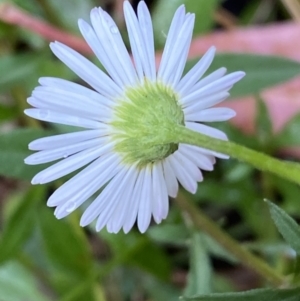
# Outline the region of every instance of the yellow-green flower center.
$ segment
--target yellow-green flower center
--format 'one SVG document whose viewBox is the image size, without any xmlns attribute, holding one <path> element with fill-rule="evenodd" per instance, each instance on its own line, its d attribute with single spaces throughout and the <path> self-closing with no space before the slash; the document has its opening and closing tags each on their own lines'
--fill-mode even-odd
<svg viewBox="0 0 300 301">
<path fill-rule="evenodd" d="M 123 158 L 124 163 L 132 164 L 137 163 L 139 168 L 167 157 L 178 149 L 178 145 L 173 143 L 164 143 L 168 131 L 178 125 L 184 125 L 184 115 L 181 107 L 178 102 L 178 97 L 174 91 L 169 87 L 157 82 L 153 83 L 147 81 L 139 86 L 126 89 L 123 98 L 118 100 L 118 104 L 115 108 L 115 112 L 113 120 L 111 123 L 113 130 L 112 139 L 116 142 L 115 149 Z"/>
</svg>

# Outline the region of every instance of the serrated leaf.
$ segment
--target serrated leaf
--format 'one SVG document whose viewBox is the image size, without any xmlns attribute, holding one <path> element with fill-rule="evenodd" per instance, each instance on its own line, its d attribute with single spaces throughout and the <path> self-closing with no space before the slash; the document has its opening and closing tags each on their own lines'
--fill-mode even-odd
<svg viewBox="0 0 300 301">
<path fill-rule="evenodd" d="M 190 298 L 186 297 L 182 297 L 182 300 L 191 301 L 271 301 L 299 301 L 300 288 L 295 288 L 293 289 L 260 289 L 243 292 L 233 293 L 224 293 L 199 296 L 192 297 Z"/>
<path fill-rule="evenodd" d="M 296 251 L 299 256 L 300 252 L 300 226 L 283 210 L 273 203 L 269 201 L 267 201 L 270 210 L 271 216 L 273 220 L 279 231 L 287 243 Z"/>
<path fill-rule="evenodd" d="M 29 180 L 39 171 L 43 169 L 46 165 L 33 166 L 29 166 L 24 163 L 24 159 L 33 152 L 28 150 L 28 144 L 33 140 L 41 137 L 48 136 L 52 133 L 41 129 L 33 129 L 18 129 L 4 134 L 0 134 L 0 175 L 21 179 Z"/>
<path fill-rule="evenodd" d="M 257 94 L 267 88 L 289 80 L 290 79 L 300 74 L 300 63 L 286 58 L 268 55 L 241 54 L 235 53 L 223 53 L 221 54 L 217 54 L 208 72 L 211 72 L 221 67 L 226 67 L 229 73 L 231 72 L 240 70 L 246 72 L 246 76 L 231 89 L 230 93 L 232 97 L 240 97 L 253 94 Z M 189 70 L 199 59 L 196 59 L 188 61 L 186 70 Z"/>
<path fill-rule="evenodd" d="M 36 212 L 37 208 L 37 202 L 41 199 L 44 194 L 44 187 L 35 187 L 30 189 L 28 193 L 25 196 L 23 200 L 21 200 L 18 206 L 13 213 L 6 224 L 3 230 L 0 241 L 0 262 L 5 261 L 15 256 L 21 249 L 34 229 L 34 216 Z"/>
</svg>

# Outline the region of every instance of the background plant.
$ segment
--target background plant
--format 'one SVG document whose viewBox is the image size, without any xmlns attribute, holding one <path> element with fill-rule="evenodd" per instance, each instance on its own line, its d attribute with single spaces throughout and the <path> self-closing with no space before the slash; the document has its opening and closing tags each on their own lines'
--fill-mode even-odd
<svg viewBox="0 0 300 301">
<path fill-rule="evenodd" d="M 0 138 L 0 301 L 31 300 L 159 300 L 177 300 L 180 295 L 189 300 L 280 300 L 297 301 L 300 293 L 299 261 L 300 243 L 300 229 L 296 222 L 299 217 L 299 186 L 277 176 L 259 172 L 251 166 L 234 160 L 218 162 L 214 171 L 206 174 L 195 196 L 182 192 L 177 201 L 171 201 L 171 211 L 166 221 L 159 225 L 152 225 L 144 236 L 135 230 L 126 235 L 122 234 L 95 233 L 92 227 L 83 229 L 78 226 L 80 212 L 75 212 L 68 218 L 59 221 L 54 218 L 52 209 L 45 206 L 46 200 L 54 188 L 60 185 L 61 181 L 41 187 L 32 187 L 29 182 L 32 176 L 44 167 L 24 166 L 23 159 L 30 153 L 27 149 L 28 142 L 42 136 L 70 131 L 69 127 L 58 125 L 50 126 L 28 118 L 23 113 L 27 99 L 40 76 L 57 76 L 71 80 L 80 80 L 51 55 L 47 40 L 62 39 L 88 56 L 90 52 L 80 38 L 76 24 L 79 17 L 87 19 L 91 7 L 102 5 L 112 13 L 126 36 L 122 15 L 122 1 L 71 0 L 67 1 L 49 0 L 6 1 L 0 0 Z M 300 74 L 300 59 L 288 49 L 300 53 L 297 40 L 286 41 L 282 37 L 286 25 L 279 25 L 271 40 L 265 40 L 266 51 L 262 49 L 263 54 L 251 54 L 258 46 L 253 38 L 263 35 L 263 31 L 281 20 L 290 21 L 299 17 L 298 1 L 237 1 L 233 1 L 236 11 L 229 13 L 229 1 L 207 0 L 148 1 L 152 12 L 158 57 L 162 48 L 171 18 L 178 5 L 185 3 L 188 11 L 196 13 L 195 39 L 191 52 L 191 61 L 187 68 L 193 65 L 193 60 L 202 55 L 207 41 L 217 41 L 219 51 L 212 68 L 226 66 L 229 71 L 244 70 L 248 76 L 232 90 L 232 98 L 251 96 L 257 110 L 249 131 L 246 121 L 250 114 L 247 99 L 229 100 L 228 104 L 238 108 L 238 116 L 244 117 L 244 123 L 221 125 L 232 141 L 282 159 L 297 161 L 300 155 L 297 149 L 286 148 L 299 146 L 300 117 L 295 109 L 292 118 L 279 128 L 278 123 L 282 116 L 288 116 L 289 102 L 299 103 L 300 93 L 287 94 L 282 84 Z M 234 242 L 260 260 L 258 264 L 252 264 L 235 252 Z M 278 102 L 284 103 L 279 111 L 265 89 L 277 85 Z M 222 44 L 215 35 L 218 26 L 224 29 L 223 36 L 233 39 L 232 45 Z M 237 27 L 246 26 L 243 33 L 250 41 L 244 50 L 240 43 Z M 264 28 L 251 30 L 252 25 L 264 23 Z M 287 53 L 272 48 L 278 42 Z M 222 50 L 238 51 L 243 53 L 222 53 Z M 230 239 L 225 244 L 221 237 Z M 260 290 L 245 292 L 256 287 Z"/>
</svg>

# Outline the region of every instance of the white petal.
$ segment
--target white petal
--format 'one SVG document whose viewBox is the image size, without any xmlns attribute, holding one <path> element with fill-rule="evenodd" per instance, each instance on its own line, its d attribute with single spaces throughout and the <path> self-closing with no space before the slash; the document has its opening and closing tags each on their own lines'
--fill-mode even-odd
<svg viewBox="0 0 300 301">
<path fill-rule="evenodd" d="M 63 79 L 52 77 L 43 77 L 39 79 L 39 83 L 43 86 L 35 88 L 37 89 L 41 88 L 49 92 L 51 91 L 67 95 L 77 95 L 77 97 L 83 100 L 84 98 L 84 102 L 88 102 L 101 105 L 110 108 L 115 104 L 110 98 L 105 97 L 97 92 L 81 85 Z"/>
<path fill-rule="evenodd" d="M 122 195 L 115 211 L 111 217 L 107 225 L 107 231 L 111 233 L 118 233 L 123 226 L 127 218 L 130 214 L 131 213 L 131 209 L 129 206 L 133 194 L 133 190 L 139 173 L 135 166 L 131 166 L 131 174 L 129 177 L 127 185 L 124 187 L 124 191 Z"/>
<path fill-rule="evenodd" d="M 195 193 L 197 189 L 197 181 L 201 181 L 201 173 L 199 169 L 191 162 L 187 159 L 182 156 L 179 152 L 175 152 L 173 155 L 169 156 L 169 161 L 172 168 L 178 180 L 184 188 L 188 191 L 192 193 Z"/>
<path fill-rule="evenodd" d="M 168 195 L 174 198 L 177 196 L 178 190 L 178 182 L 172 168 L 171 167 L 168 158 L 167 158 L 163 161 L 164 177 L 168 193 Z"/>
<path fill-rule="evenodd" d="M 141 169 L 138 175 L 137 180 L 134 187 L 132 195 L 131 200 L 128 206 L 128 216 L 127 216 L 123 226 L 123 230 L 125 234 L 129 232 L 133 226 L 136 220 L 139 207 L 139 204 L 141 200 L 141 195 L 145 174 L 145 169 Z"/>
<path fill-rule="evenodd" d="M 163 52 L 160 64 L 158 71 L 158 78 L 161 78 L 164 73 L 166 68 L 167 68 L 170 57 L 171 54 L 174 48 L 174 44 L 176 40 L 176 37 L 178 33 L 182 27 L 185 20 L 185 6 L 181 5 L 176 11 L 172 20 L 167 36 L 167 38 Z"/>
<path fill-rule="evenodd" d="M 53 53 L 65 64 L 74 72 L 97 91 L 107 97 L 112 98 L 116 97 L 122 93 L 121 89 L 114 83 L 112 79 L 92 63 L 84 57 L 69 47 L 59 42 L 50 43 L 50 47 Z"/>
<path fill-rule="evenodd" d="M 40 98 L 31 97 L 26 100 L 32 106 L 41 110 L 46 110 L 59 112 L 63 114 L 80 118 L 89 119 L 103 122 L 107 122 L 111 120 L 112 113 L 111 110 L 103 111 L 95 106 L 87 105 L 82 106 L 77 106 L 67 102 L 63 97 L 57 96 L 50 96 L 46 101 Z"/>
<path fill-rule="evenodd" d="M 153 170 L 153 201 L 152 210 L 154 219 L 156 223 L 160 223 L 162 220 L 166 218 L 169 210 L 169 201 L 167 188 L 163 172 L 162 164 L 163 163 L 159 162 L 155 164 L 154 163 Z M 176 182 L 178 181 L 175 178 Z"/>
<path fill-rule="evenodd" d="M 127 172 L 127 168 L 122 168 L 111 180 L 99 195 L 89 206 L 85 211 L 82 216 L 80 222 L 80 226 L 85 226 L 89 224 L 102 214 L 103 212 L 108 213 L 116 206 L 116 203 L 118 194 L 118 190 L 122 183 L 122 179 Z M 100 231 L 99 226 L 97 221 L 96 231 Z"/>
<path fill-rule="evenodd" d="M 197 165 L 197 167 L 203 170 L 212 171 L 213 169 L 213 164 L 215 163 L 215 159 L 211 155 L 203 154 L 200 149 L 199 151 L 196 147 L 194 148 L 189 148 L 188 145 L 180 144 L 178 150 L 183 156 L 187 158 L 195 164 Z"/>
<path fill-rule="evenodd" d="M 185 95 L 196 82 L 202 77 L 209 67 L 213 60 L 215 54 L 216 48 L 213 46 L 208 50 L 194 67 L 183 77 L 176 88 L 179 93 L 183 95 Z"/>
<path fill-rule="evenodd" d="M 133 9 L 128 1 L 124 1 L 124 14 L 129 38 L 132 52 L 139 76 L 141 81 L 142 77 L 143 79 L 143 74 L 150 79 L 152 78 L 152 70 L 149 59 L 148 60 L 148 55 L 140 27 L 139 22 L 137 19 L 136 15 L 133 10 Z"/>
<path fill-rule="evenodd" d="M 173 71 L 171 76 L 170 77 L 170 83 L 176 90 L 176 87 L 181 78 L 183 71 L 185 67 L 188 56 L 189 51 L 192 38 L 193 31 L 191 30 L 183 48 L 175 65 L 174 71 Z M 170 62 L 169 62 L 170 64 L 172 63 Z"/>
<path fill-rule="evenodd" d="M 215 128 L 198 123 L 194 122 L 186 122 L 186 127 L 193 130 L 208 136 L 224 140 L 228 140 L 227 135 L 223 132 Z"/>
<path fill-rule="evenodd" d="M 171 51 L 169 55 L 168 63 L 163 72 L 159 72 L 159 79 L 166 83 L 172 83 L 172 76 L 176 70 L 178 64 L 181 66 L 180 60 L 182 59 L 186 60 L 186 56 L 180 56 L 185 53 L 185 49 L 190 47 L 189 41 L 191 40 L 191 33 L 193 29 L 194 25 L 194 15 L 189 15 L 186 19 L 182 27 L 176 36 L 176 39 L 173 45 L 173 49 Z M 182 72 L 183 68 L 181 71 Z"/>
<path fill-rule="evenodd" d="M 75 116 L 71 116 L 67 114 L 61 113 L 54 111 L 43 109 L 38 109 L 31 108 L 29 109 L 23 110 L 26 115 L 39 120 L 56 123 L 68 125 L 85 128 L 89 128 L 94 129 L 101 128 L 101 122 L 96 121 L 85 118 Z"/>
<path fill-rule="evenodd" d="M 152 211 L 152 201 L 155 196 L 153 193 L 152 186 L 152 172 L 150 167 L 146 167 L 148 168 L 145 168 L 145 173 L 141 190 L 141 194 L 140 199 L 138 211 L 137 221 L 138 227 L 141 233 L 143 233 L 146 231 L 150 224 Z"/>
<path fill-rule="evenodd" d="M 233 110 L 229 108 L 223 108 L 217 107 L 219 108 L 212 108 L 198 111 L 190 114 L 186 114 L 185 116 L 185 120 L 188 121 L 208 122 L 212 122 L 225 121 L 230 119 L 235 116 L 236 116 L 236 112 Z"/>
<path fill-rule="evenodd" d="M 118 72 L 113 63 L 110 59 L 110 56 L 107 55 L 106 52 L 102 46 L 102 44 L 99 40 L 93 29 L 88 23 L 83 20 L 79 19 L 81 20 L 78 20 L 78 25 L 82 35 L 99 60 L 112 78 L 118 85 L 119 87 L 123 87 L 123 83 Z M 98 13 L 98 9 L 94 9 L 97 13 Z M 97 30 L 101 31 L 101 28 Z"/>
<path fill-rule="evenodd" d="M 108 144 L 104 146 L 98 146 L 94 148 L 83 151 L 65 159 L 47 168 L 41 172 L 36 175 L 32 180 L 32 184 L 44 184 L 53 181 L 66 175 L 86 165 L 95 159 L 99 156 L 107 152 L 112 149 L 112 144 Z"/>
<path fill-rule="evenodd" d="M 226 74 L 227 70 L 226 68 L 222 67 L 221 67 L 205 77 L 200 80 L 193 86 L 191 88 L 184 96 L 186 96 L 194 92 L 199 90 L 204 87 L 214 82 L 219 79 L 220 79 Z"/>
<path fill-rule="evenodd" d="M 32 150 L 42 150 L 53 149 L 77 143 L 102 136 L 107 135 L 108 131 L 108 126 L 104 124 L 102 124 L 102 129 L 92 130 L 81 131 L 72 133 L 63 134 L 51 136 L 37 139 L 29 143 L 29 149 Z"/>
<path fill-rule="evenodd" d="M 29 156 L 24 160 L 25 163 L 31 165 L 41 164 L 50 162 L 56 160 L 69 157 L 70 156 L 80 152 L 86 149 L 88 149 L 103 145 L 107 142 L 108 138 L 95 138 L 97 139 L 92 139 L 61 147 L 53 149 L 40 151 Z"/>
<path fill-rule="evenodd" d="M 229 90 L 232 86 L 235 83 L 241 79 L 245 74 L 244 72 L 238 71 L 240 72 L 235 72 L 227 75 L 215 81 L 208 84 L 194 92 L 182 98 L 182 103 L 187 104 L 192 102 L 196 99 L 218 93 L 219 92 L 225 92 Z"/>
<path fill-rule="evenodd" d="M 43 87 L 37 87 L 32 94 L 33 97 L 28 98 L 28 103 L 35 107 L 42 109 L 47 109 L 71 115 L 98 120 L 109 119 L 112 113 L 112 109 L 97 102 L 91 101 L 88 97 L 75 93 L 71 93 L 67 91 L 53 91 L 53 88 Z"/>
<path fill-rule="evenodd" d="M 229 93 L 227 92 L 220 92 L 200 99 L 196 101 L 195 101 L 189 105 L 188 105 L 184 108 L 183 109 L 185 115 L 185 119 L 189 114 L 193 114 L 195 112 L 211 107 L 225 100 L 229 95 Z"/>
<path fill-rule="evenodd" d="M 154 47 L 154 43 L 153 30 L 151 16 L 147 7 L 144 1 L 140 1 L 138 5 L 138 16 L 140 28 L 143 39 L 144 44 L 147 56 L 148 63 L 150 68 L 149 79 L 153 81 L 155 81 L 156 77 L 155 54 Z"/>
<path fill-rule="evenodd" d="M 133 66 L 128 53 L 121 36 L 117 26 L 110 16 L 104 11 L 100 8 L 94 8 L 91 12 L 90 16 L 92 24 L 95 30 L 95 33 L 101 45 L 101 49 L 98 49 L 98 54 L 100 61 L 105 65 L 110 67 L 108 70 L 112 78 L 120 79 L 122 84 L 119 86 L 126 85 L 133 85 L 136 83 L 137 79 L 136 73 Z M 97 47 L 97 44 L 94 46 Z"/>
<path fill-rule="evenodd" d="M 217 129 L 201 124 L 193 122 L 186 122 L 186 127 L 193 130 L 197 132 L 199 132 L 205 135 L 211 136 L 211 137 L 223 140 L 228 140 L 227 135 L 223 132 Z M 223 159 L 227 159 L 230 157 L 227 155 L 223 154 L 209 150 L 207 150 L 209 155 L 210 154 Z M 204 151 L 204 149 L 201 150 Z"/>
<path fill-rule="evenodd" d="M 115 177 L 105 188 L 99 197 L 99 205 L 103 199 L 106 207 L 102 209 L 97 219 L 96 227 L 96 231 L 100 231 L 104 227 L 106 226 L 111 217 L 115 212 L 120 201 L 121 201 L 122 195 L 127 186 L 131 180 L 130 178 L 132 174 L 128 168 L 123 168 L 123 170 L 118 174 Z M 107 196 L 105 196 L 105 190 L 113 190 L 113 195 L 109 191 Z"/>
<path fill-rule="evenodd" d="M 222 154 L 208 149 L 202 148 L 197 146 L 184 144 L 185 147 L 190 148 L 194 151 L 196 152 L 200 152 L 200 154 L 208 156 L 213 164 L 215 164 L 215 159 L 213 160 L 210 158 L 214 158 L 216 157 L 222 159 L 228 159 L 229 157 L 228 155 Z M 204 169 L 205 171 L 205 168 L 201 168 Z"/>
<path fill-rule="evenodd" d="M 129 80 L 130 84 L 134 85 L 135 84 L 137 83 L 137 74 L 133 64 L 131 58 L 125 45 L 122 37 L 116 25 L 116 24 L 112 18 L 107 12 L 103 11 L 104 17 L 108 25 L 108 27 L 110 31 L 113 42 L 114 49 L 120 61 L 120 65 L 122 65 L 124 73 L 126 74 Z"/>
<path fill-rule="evenodd" d="M 203 176 L 197 165 L 187 158 L 183 156 L 183 154 L 179 151 L 177 151 L 172 155 L 176 158 L 177 162 L 180 162 L 181 166 L 185 166 L 184 167 L 187 171 L 193 177 L 195 181 L 200 182 L 203 180 Z"/>
<path fill-rule="evenodd" d="M 68 202 L 78 202 L 82 199 L 88 199 L 113 177 L 120 169 L 120 158 L 114 154 L 109 153 L 100 157 L 96 160 L 90 164 L 77 174 L 61 186 L 52 194 L 48 200 L 47 205 L 51 207 L 53 206 L 62 205 Z"/>
</svg>

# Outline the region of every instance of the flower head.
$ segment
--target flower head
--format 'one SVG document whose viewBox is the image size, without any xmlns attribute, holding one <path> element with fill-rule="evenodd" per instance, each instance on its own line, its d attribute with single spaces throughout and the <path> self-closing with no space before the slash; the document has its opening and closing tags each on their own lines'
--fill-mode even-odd
<svg viewBox="0 0 300 301">
<path fill-rule="evenodd" d="M 90 88 L 58 78 L 39 78 L 40 86 L 35 89 L 27 102 L 35 108 L 24 110 L 27 115 L 40 120 L 85 128 L 75 132 L 38 139 L 29 144 L 29 148 L 38 152 L 24 159 L 27 164 L 40 164 L 60 160 L 36 175 L 32 180 L 32 184 L 43 184 L 55 180 L 81 168 L 84 168 L 55 191 L 49 199 L 47 205 L 56 207 L 55 214 L 57 218 L 63 218 L 73 211 L 98 192 L 98 194 L 82 215 L 80 225 L 85 226 L 96 220 L 96 228 L 99 232 L 106 225 L 108 232 L 129 231 L 137 220 L 138 229 L 143 232 L 148 228 L 152 215 L 157 224 L 167 217 L 169 206 L 168 196 L 176 197 L 178 190 L 178 181 L 187 190 L 195 194 L 197 183 L 203 180 L 201 170 L 213 170 L 215 157 L 226 158 L 225 155 L 190 145 L 171 143 L 162 143 L 166 131 L 178 126 L 183 126 L 206 135 L 221 139 L 228 139 L 223 132 L 203 124 L 204 122 L 228 120 L 236 114 L 233 110 L 226 108 L 210 108 L 228 98 L 228 89 L 245 75 L 242 71 L 225 75 L 227 69 L 221 68 L 207 76 L 203 77 L 214 57 L 215 47 L 210 48 L 201 59 L 186 75 L 182 77 L 188 54 L 194 25 L 194 15 L 185 12 L 185 6 L 180 6 L 176 11 L 169 30 L 160 64 L 156 71 L 152 24 L 149 12 L 144 1 L 139 1 L 137 16 L 128 1 L 124 1 L 124 14 L 129 37 L 133 63 L 116 25 L 110 16 L 100 8 L 94 8 L 90 13 L 91 25 L 79 19 L 79 27 L 83 36 L 108 73 L 104 72 L 81 55 L 60 42 L 51 43 L 52 52 L 92 88 Z"/>
</svg>

